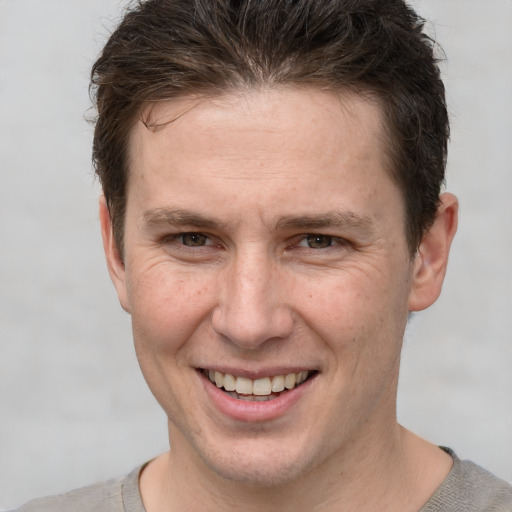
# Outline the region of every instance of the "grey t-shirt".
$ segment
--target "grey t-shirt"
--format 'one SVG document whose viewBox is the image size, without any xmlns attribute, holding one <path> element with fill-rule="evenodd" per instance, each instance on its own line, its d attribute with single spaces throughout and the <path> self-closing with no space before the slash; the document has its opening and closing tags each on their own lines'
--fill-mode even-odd
<svg viewBox="0 0 512 512">
<path fill-rule="evenodd" d="M 454 464 L 448 476 L 425 505 L 419 512 L 512 512 L 512 487 L 504 481 L 499 479 L 470 461 L 461 461 L 452 451 L 445 449 L 454 459 Z M 80 489 L 61 495 L 37 499 L 12 512 L 145 512 L 140 495 L 138 483 L 140 472 L 143 466 L 123 478 L 111 480 Z"/>
</svg>

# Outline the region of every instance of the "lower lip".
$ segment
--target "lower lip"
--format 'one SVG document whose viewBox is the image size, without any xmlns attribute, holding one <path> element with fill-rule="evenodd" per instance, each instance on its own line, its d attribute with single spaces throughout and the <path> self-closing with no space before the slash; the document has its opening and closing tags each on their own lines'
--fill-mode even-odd
<svg viewBox="0 0 512 512">
<path fill-rule="evenodd" d="M 294 389 L 284 392 L 276 398 L 266 401 L 246 401 L 234 398 L 229 395 L 220 389 L 200 372 L 198 372 L 206 392 L 209 397 L 218 410 L 225 415 L 237 421 L 246 422 L 262 422 L 272 420 L 285 415 L 304 395 L 308 391 L 316 377 L 316 374 Z"/>
</svg>

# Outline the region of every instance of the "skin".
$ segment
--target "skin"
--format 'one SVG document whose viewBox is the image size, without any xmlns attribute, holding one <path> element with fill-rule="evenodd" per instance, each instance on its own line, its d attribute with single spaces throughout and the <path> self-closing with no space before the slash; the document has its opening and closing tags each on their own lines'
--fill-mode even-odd
<svg viewBox="0 0 512 512">
<path fill-rule="evenodd" d="M 456 229 L 457 200 L 449 193 L 442 196 L 438 216 L 413 258 L 405 240 L 404 206 L 400 192 L 386 171 L 380 113 L 378 107 L 353 94 L 301 88 L 281 88 L 199 99 L 190 97 L 155 105 L 144 114 L 156 128 L 149 130 L 140 122 L 135 125 L 131 137 L 124 259 L 114 243 L 107 207 L 101 202 L 100 215 L 108 266 L 123 308 L 131 314 L 136 350 L 147 383 L 168 416 L 171 451 L 150 463 L 141 475 L 140 489 L 147 512 L 194 509 L 194 503 L 209 503 L 208 510 L 394 510 L 418 510 L 450 471 L 451 459 L 444 452 L 405 431 L 396 421 L 396 393 L 402 340 L 408 313 L 430 306 L 440 293 L 451 241 Z M 296 390 L 297 399 L 274 417 L 262 420 L 259 415 L 233 418 L 218 408 L 198 368 L 212 369 L 255 378 L 303 370 L 313 371 L 315 377 Z"/>
</svg>

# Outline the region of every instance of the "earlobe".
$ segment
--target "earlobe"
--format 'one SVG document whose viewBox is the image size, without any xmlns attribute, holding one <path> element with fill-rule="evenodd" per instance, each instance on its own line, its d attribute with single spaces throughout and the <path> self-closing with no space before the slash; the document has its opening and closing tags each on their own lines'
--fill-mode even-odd
<svg viewBox="0 0 512 512">
<path fill-rule="evenodd" d="M 129 312 L 129 307 L 127 298 L 126 279 L 125 265 L 115 239 L 113 232 L 110 214 L 104 196 L 101 196 L 99 203 L 99 213 L 103 245 L 107 263 L 108 270 L 113 283 L 116 289 L 120 303 L 124 310 Z"/>
<path fill-rule="evenodd" d="M 424 236 L 418 249 L 413 264 L 413 270 L 412 283 L 408 306 L 410 311 L 419 311 L 427 308 L 436 301 L 441 291 L 446 271 L 451 244 L 457 228 L 458 210 L 458 200 L 453 194 L 445 193 L 440 196 L 440 203 L 434 223 Z"/>
</svg>

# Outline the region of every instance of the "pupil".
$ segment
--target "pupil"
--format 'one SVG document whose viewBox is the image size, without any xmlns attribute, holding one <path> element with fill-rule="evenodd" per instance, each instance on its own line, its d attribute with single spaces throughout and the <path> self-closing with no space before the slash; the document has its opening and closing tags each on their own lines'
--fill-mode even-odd
<svg viewBox="0 0 512 512">
<path fill-rule="evenodd" d="M 323 235 L 309 235 L 307 238 L 307 242 L 310 247 L 313 248 L 326 248 L 332 245 L 332 237 Z"/>
<path fill-rule="evenodd" d="M 206 236 L 202 234 L 198 233 L 186 233 L 182 235 L 182 240 L 184 245 L 193 246 L 201 246 L 205 244 L 206 240 Z"/>
</svg>

